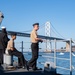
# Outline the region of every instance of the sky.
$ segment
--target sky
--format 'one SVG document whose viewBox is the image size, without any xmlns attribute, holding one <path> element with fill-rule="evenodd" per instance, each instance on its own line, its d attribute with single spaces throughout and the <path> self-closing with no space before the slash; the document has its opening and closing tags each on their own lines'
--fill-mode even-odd
<svg viewBox="0 0 75 75">
<path fill-rule="evenodd" d="M 45 28 L 44 30 L 45 24 L 48 20 L 53 26 L 61 35 L 67 39 L 70 39 L 71 38 L 75 40 L 75 0 L 0 0 L 0 12 L 1 10 L 4 15 L 4 18 L 2 22 L 1 26 L 4 26 L 8 29 L 6 30 L 17 31 L 22 32 L 32 30 L 33 27 L 32 26 L 33 23 L 39 22 L 40 26 L 40 28 L 38 32 L 38 34 L 43 35 L 45 35 Z M 59 34 L 59 38 L 61 37 Z M 28 33 L 30 33 L 29 31 Z"/>
</svg>

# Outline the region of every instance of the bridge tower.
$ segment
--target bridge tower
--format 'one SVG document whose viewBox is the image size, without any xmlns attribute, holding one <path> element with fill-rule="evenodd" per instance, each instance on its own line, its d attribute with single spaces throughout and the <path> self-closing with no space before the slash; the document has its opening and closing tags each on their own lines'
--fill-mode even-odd
<svg viewBox="0 0 75 75">
<path fill-rule="evenodd" d="M 49 21 L 45 23 L 45 36 L 51 37 L 51 26 Z M 46 40 L 46 51 L 49 52 L 47 51 L 51 52 L 51 48 L 52 50 L 51 46 L 52 47 L 51 45 L 51 41 L 50 40 Z"/>
</svg>

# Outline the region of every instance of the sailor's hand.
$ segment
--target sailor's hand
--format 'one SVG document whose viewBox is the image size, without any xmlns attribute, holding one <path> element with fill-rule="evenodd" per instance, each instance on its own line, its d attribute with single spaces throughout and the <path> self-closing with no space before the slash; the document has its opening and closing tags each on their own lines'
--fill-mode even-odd
<svg viewBox="0 0 75 75">
<path fill-rule="evenodd" d="M 40 42 L 42 43 L 43 42 L 42 38 Z"/>
<path fill-rule="evenodd" d="M 42 44 L 43 40 L 41 39 L 37 42 L 41 42 Z"/>
</svg>

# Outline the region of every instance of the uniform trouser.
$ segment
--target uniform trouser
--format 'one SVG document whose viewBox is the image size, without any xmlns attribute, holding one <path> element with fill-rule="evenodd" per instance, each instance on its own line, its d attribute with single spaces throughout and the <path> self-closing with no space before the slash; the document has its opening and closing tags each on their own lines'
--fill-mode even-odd
<svg viewBox="0 0 75 75">
<path fill-rule="evenodd" d="M 29 62 L 29 66 L 33 68 L 34 69 L 36 69 L 37 62 L 38 56 L 39 46 L 38 48 L 38 43 L 32 43 L 31 45 L 32 53 L 32 57 L 30 61 Z"/>
<path fill-rule="evenodd" d="M 23 54 L 17 50 L 12 50 L 14 51 L 9 50 L 8 51 L 10 55 L 14 55 L 14 56 L 18 57 L 18 63 L 19 61 L 18 65 L 21 66 L 25 66 L 26 62 L 26 60 L 24 58 Z"/>
<path fill-rule="evenodd" d="M 0 64 L 3 64 L 3 58 L 4 50 L 2 49 L 0 49 Z"/>
</svg>

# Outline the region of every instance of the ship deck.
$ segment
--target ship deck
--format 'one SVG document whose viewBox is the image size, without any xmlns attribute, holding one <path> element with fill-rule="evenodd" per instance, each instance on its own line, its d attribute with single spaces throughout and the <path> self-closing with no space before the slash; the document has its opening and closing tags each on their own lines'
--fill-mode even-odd
<svg viewBox="0 0 75 75">
<path fill-rule="evenodd" d="M 0 66 L 0 75 L 59 75 L 61 74 L 56 74 L 56 73 L 49 71 L 51 72 L 48 72 L 43 70 L 39 70 L 33 71 L 31 68 L 29 71 L 26 69 L 20 68 L 16 68 L 12 70 L 8 69 L 10 70 L 6 69 L 4 69 L 4 65 Z"/>
</svg>

